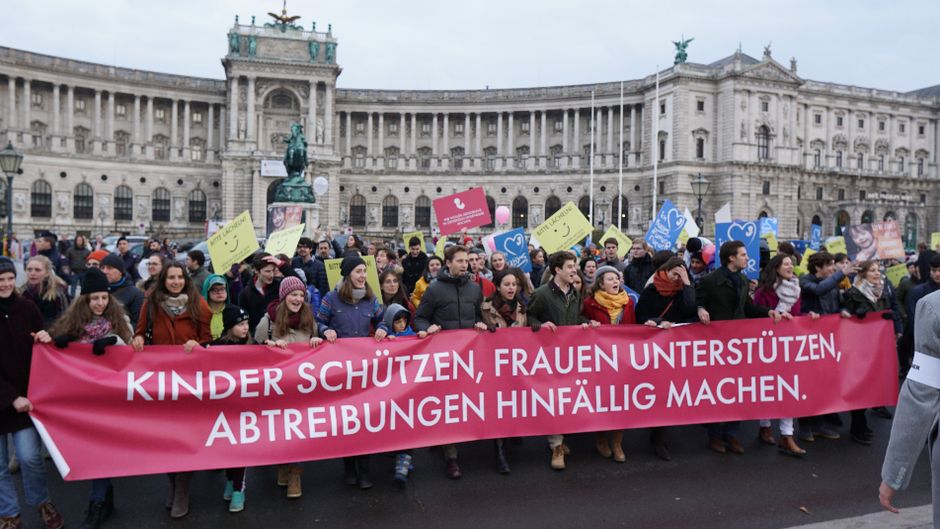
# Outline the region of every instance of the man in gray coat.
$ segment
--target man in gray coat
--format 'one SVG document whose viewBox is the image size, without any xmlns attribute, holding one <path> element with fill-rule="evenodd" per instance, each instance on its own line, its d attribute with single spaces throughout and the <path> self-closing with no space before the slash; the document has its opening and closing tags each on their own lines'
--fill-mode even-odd
<svg viewBox="0 0 940 529">
<path fill-rule="evenodd" d="M 936 442 L 938 422 L 940 418 L 940 290 L 924 297 L 917 303 L 914 325 L 914 358 L 908 376 L 901 389 L 882 470 L 882 482 L 879 489 L 879 501 L 884 508 L 892 512 L 899 512 L 892 504 L 894 494 L 909 484 L 915 464 L 925 443 L 930 446 L 933 488 L 933 515 L 935 527 L 940 527 L 940 443 Z"/>
</svg>

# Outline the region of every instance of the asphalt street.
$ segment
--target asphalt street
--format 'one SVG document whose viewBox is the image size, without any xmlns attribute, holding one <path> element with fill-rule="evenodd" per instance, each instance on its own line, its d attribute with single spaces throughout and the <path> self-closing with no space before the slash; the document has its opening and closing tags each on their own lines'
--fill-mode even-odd
<svg viewBox="0 0 940 529">
<path fill-rule="evenodd" d="M 386 455 L 372 456 L 373 489 L 364 491 L 342 484 L 342 462 L 334 460 L 306 463 L 302 498 L 289 501 L 275 484 L 276 470 L 272 467 L 249 469 L 246 511 L 230 515 L 222 498 L 224 474 L 217 471 L 199 472 L 193 479 L 190 515 L 180 520 L 171 520 L 163 505 L 168 479 L 163 475 L 115 479 L 116 512 L 104 527 L 141 529 L 160 528 L 383 528 L 651 528 L 783 528 L 879 512 L 877 497 L 880 469 L 891 421 L 873 417 L 868 420 L 875 433 L 875 444 L 866 448 L 849 440 L 845 426 L 842 440 L 802 443 L 809 453 L 799 460 L 758 442 L 756 422 L 744 423 L 741 434 L 747 453 L 742 456 L 709 451 L 703 426 L 672 427 L 667 433 L 674 460 L 665 463 L 653 455 L 646 430 L 630 430 L 623 439 L 628 461 L 620 465 L 595 453 L 593 434 L 570 435 L 567 441 L 572 450 L 566 471 L 551 471 L 546 443 L 540 438 L 527 438 L 511 446 L 512 474 L 499 476 L 494 469 L 492 441 L 461 444 L 462 480 L 447 479 L 439 449 L 415 449 L 415 470 L 406 489 L 398 488 L 392 478 L 393 459 Z M 68 527 L 78 528 L 87 504 L 88 482 L 63 482 L 49 462 L 52 500 L 65 515 Z M 910 489 L 896 496 L 900 508 L 930 503 L 929 467 L 924 453 L 916 469 Z M 34 510 L 24 513 L 27 527 L 41 527 Z"/>
</svg>

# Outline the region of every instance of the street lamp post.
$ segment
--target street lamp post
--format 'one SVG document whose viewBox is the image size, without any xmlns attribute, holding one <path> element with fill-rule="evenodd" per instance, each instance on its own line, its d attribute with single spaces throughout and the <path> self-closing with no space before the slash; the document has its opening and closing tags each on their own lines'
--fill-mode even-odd
<svg viewBox="0 0 940 529">
<path fill-rule="evenodd" d="M 707 194 L 710 182 L 699 173 L 697 177 L 690 182 L 690 184 L 697 199 L 698 206 L 696 222 L 700 230 L 704 230 L 704 220 L 702 216 L 702 204 L 704 196 Z"/>
<path fill-rule="evenodd" d="M 5 235 L 7 242 L 6 249 L 9 253 L 9 248 L 12 243 L 13 223 L 12 198 L 12 185 L 14 176 L 18 173 L 24 156 L 13 148 L 12 142 L 8 141 L 7 145 L 4 149 L 0 150 L 0 168 L 7 178 L 6 197 L 7 219 L 6 233 Z"/>
</svg>

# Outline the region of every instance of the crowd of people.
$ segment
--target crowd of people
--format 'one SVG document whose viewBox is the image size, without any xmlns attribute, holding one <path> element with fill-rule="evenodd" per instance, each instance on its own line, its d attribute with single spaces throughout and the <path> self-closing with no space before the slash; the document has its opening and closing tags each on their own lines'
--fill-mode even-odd
<svg viewBox="0 0 940 529">
<path fill-rule="evenodd" d="M 150 240 L 143 253 L 147 274 L 141 279 L 137 262 L 122 238 L 113 254 L 78 236 L 62 250 L 56 236 L 45 232 L 36 240 L 36 253 L 25 261 L 26 284 L 16 289 L 16 263 L 0 257 L 0 340 L 9 345 L 0 365 L 0 393 L 4 398 L 0 428 L 0 529 L 21 527 L 20 508 L 10 472 L 20 469 L 27 504 L 38 507 L 47 529 L 63 527 L 63 518 L 50 501 L 40 439 L 29 418 L 28 382 L 33 343 L 41 342 L 64 348 L 71 342 L 92 344 L 93 355 L 103 355 L 113 345 L 128 345 L 138 352 L 150 345 L 177 345 L 188 353 L 219 345 L 265 344 L 279 349 L 296 342 L 310 346 L 355 337 L 425 336 L 452 329 L 492 331 L 508 327 L 528 327 L 537 332 L 552 332 L 559 326 L 643 325 L 665 329 L 677 324 L 755 318 L 778 320 L 834 314 L 857 319 L 878 311 L 894 322 L 902 378 L 913 354 L 913 321 L 918 299 L 940 288 L 940 256 L 924 247 L 907 261 L 909 274 L 896 289 L 885 279 L 884 263 L 820 251 L 804 259 L 790 243 L 780 243 L 775 256 L 762 252 L 760 280 L 751 282 L 744 274 L 750 259 L 742 242 L 726 242 L 709 254 L 705 239 L 691 239 L 676 251 L 654 251 L 639 237 L 625 256 L 615 238 L 605 240 L 601 249 L 591 246 L 548 254 L 540 248 L 530 248 L 531 273 L 509 266 L 502 252 L 487 252 L 467 236 L 446 246 L 442 256 L 428 254 L 418 238 L 409 239 L 406 251 L 350 234 L 343 243 L 329 234 L 316 240 L 301 238 L 294 255 L 257 253 L 218 275 L 208 272 L 205 254 L 195 249 L 179 261 L 166 241 Z M 817 417 L 769 418 L 759 423 L 759 440 L 789 456 L 804 457 L 809 442 L 840 439 L 843 422 L 838 413 Z M 114 509 L 113 485 L 107 478 L 93 480 L 83 528 L 100 528 Z M 744 454 L 737 421 L 707 425 L 707 447 L 718 453 Z M 174 519 L 188 514 L 191 472 L 169 474 L 165 506 Z M 231 513 L 245 509 L 245 468 L 226 469 L 223 496 Z M 848 437 L 861 445 L 872 445 L 873 434 L 866 421 L 869 413 L 891 419 L 888 408 L 850 411 Z M 368 455 L 344 458 L 344 482 L 363 489 L 372 487 L 372 462 Z M 277 481 L 288 499 L 302 497 L 302 460 L 278 466 Z M 625 462 L 622 430 L 596 432 L 596 453 L 617 463 Z M 562 433 L 547 436 L 551 469 L 563 470 L 570 450 Z M 404 486 L 414 465 L 410 449 L 396 453 L 390 474 Z M 651 450 L 662 460 L 671 460 L 667 426 L 650 429 Z M 442 447 L 444 472 L 453 480 L 461 477 L 457 444 Z M 495 439 L 494 466 L 499 473 L 510 473 L 509 439 Z M 330 289 L 325 260 L 341 257 L 341 281 Z M 375 293 L 367 280 L 366 255 L 374 255 L 381 289 Z M 776 435 L 770 419 L 780 419 Z"/>
</svg>

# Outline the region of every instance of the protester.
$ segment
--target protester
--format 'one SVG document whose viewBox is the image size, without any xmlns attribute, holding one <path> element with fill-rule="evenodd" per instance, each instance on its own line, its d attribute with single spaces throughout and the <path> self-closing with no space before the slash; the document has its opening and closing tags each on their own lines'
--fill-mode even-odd
<svg viewBox="0 0 940 529">
<path fill-rule="evenodd" d="M 546 269 L 546 254 L 544 250 L 540 248 L 530 250 L 531 271 L 529 275 L 531 284 L 535 290 L 541 285 L 541 278 Z"/>
<path fill-rule="evenodd" d="M 403 276 L 404 284 L 409 292 L 414 291 L 416 284 L 427 269 L 429 258 L 421 246 L 421 240 L 417 237 L 411 237 L 408 242 L 409 250 L 409 254 L 402 260 Z"/>
<path fill-rule="evenodd" d="M 87 268 L 87 259 L 91 252 L 86 237 L 79 234 L 74 238 L 72 246 L 67 250 L 65 256 L 69 271 L 68 283 L 69 287 L 68 294 L 70 298 L 74 298 L 76 293 L 76 289 L 80 284 Z"/>
<path fill-rule="evenodd" d="M 135 351 L 141 352 L 145 344 L 160 345 L 181 345 L 184 352 L 189 353 L 202 344 L 211 341 L 210 324 L 210 311 L 206 301 L 202 298 L 181 264 L 174 262 L 168 262 L 158 278 L 157 283 L 147 296 L 141 308 L 132 343 Z M 170 516 L 175 519 L 185 517 L 189 511 L 189 489 L 192 472 L 169 473 L 169 490 L 165 505 L 170 511 Z"/>
<path fill-rule="evenodd" d="M 210 273 L 205 266 L 205 254 L 199 250 L 192 250 L 187 253 L 186 262 L 186 268 L 194 284 L 200 291 Z"/>
<path fill-rule="evenodd" d="M 400 274 L 393 270 L 387 270 L 380 274 L 379 278 L 382 300 L 382 304 L 386 307 L 394 303 L 399 304 L 407 308 L 411 312 L 415 311 L 402 283 L 402 279 Z"/>
<path fill-rule="evenodd" d="M 95 250 L 89 254 L 86 260 L 86 266 L 89 268 L 99 268 L 102 260 L 109 254 L 106 250 Z"/>
<path fill-rule="evenodd" d="M 81 287 L 81 294 L 51 328 L 49 332 L 41 331 L 36 334 L 36 341 L 43 343 L 54 343 L 56 347 L 65 348 L 70 341 L 92 345 L 92 354 L 99 356 L 104 355 L 107 346 L 118 345 L 125 345 L 131 341 L 132 333 L 130 322 L 120 302 L 109 293 L 109 282 L 104 273 L 97 269 L 89 269 L 83 276 Z M 110 517 L 114 509 L 113 485 L 110 478 L 92 479 L 89 504 L 82 528 L 97 529 Z"/>
<path fill-rule="evenodd" d="M 484 298 L 492 296 L 496 289 L 491 280 L 492 275 L 484 266 L 485 262 L 484 253 L 480 250 L 468 250 L 468 267 L 470 274 L 471 280 L 480 286 L 483 294 Z M 490 278 L 486 278 L 488 273 Z"/>
<path fill-rule="evenodd" d="M 411 326 L 412 312 L 403 305 L 395 303 L 386 306 L 383 319 L 385 325 L 388 329 L 388 336 L 392 338 L 412 336 L 417 336 Z M 399 450 L 395 457 L 395 462 L 393 478 L 400 487 L 404 487 L 407 483 L 409 473 L 413 470 L 413 453 L 412 449 Z"/>
<path fill-rule="evenodd" d="M 377 273 L 381 274 L 386 271 L 391 271 L 398 268 L 394 259 L 394 255 L 391 250 L 383 246 L 381 246 L 376 248 L 374 255 L 375 257 Z"/>
<path fill-rule="evenodd" d="M 697 252 L 690 255 L 690 264 L 689 268 L 690 274 L 690 279 L 693 285 L 696 284 L 709 273 L 708 267 L 701 252 Z"/>
<path fill-rule="evenodd" d="M 55 273 L 53 265 L 48 258 L 42 255 L 38 255 L 29 259 L 26 265 L 27 281 L 23 286 L 21 290 L 23 297 L 33 302 L 39 309 L 43 317 L 44 326 L 48 328 L 68 307 L 69 300 L 67 283 Z"/>
<path fill-rule="evenodd" d="M 121 302 L 130 319 L 132 327 L 136 327 L 144 301 L 144 294 L 135 286 L 130 278 L 125 272 L 124 263 L 117 254 L 108 254 L 102 261 L 100 267 L 109 280 L 109 288 L 112 295 Z"/>
<path fill-rule="evenodd" d="M 275 279 L 275 273 L 281 263 L 274 257 L 266 253 L 258 253 L 253 260 L 254 273 L 249 284 L 242 289 L 238 299 L 238 304 L 249 313 L 249 322 L 250 334 L 254 335 L 258 323 L 264 315 L 269 304 L 278 299 L 279 285 L 280 281 Z"/>
<path fill-rule="evenodd" d="M 619 243 L 617 239 L 613 237 L 609 237 L 604 242 L 604 259 L 598 264 L 601 266 L 610 266 L 615 268 L 619 273 L 623 273 L 627 265 L 619 256 Z"/>
<path fill-rule="evenodd" d="M 330 241 L 326 240 L 320 240 L 317 244 L 317 257 L 325 263 L 326 260 L 333 257 L 333 248 Z"/>
<path fill-rule="evenodd" d="M 490 257 L 490 267 L 492 271 L 494 278 L 491 278 L 491 280 L 495 280 L 496 273 L 501 271 L 507 268 L 507 263 L 506 258 L 504 253 L 499 251 L 494 251 Z"/>
<path fill-rule="evenodd" d="M 412 292 L 411 301 L 415 309 L 419 306 L 424 293 L 429 285 L 437 276 L 443 265 L 443 260 L 436 255 L 432 255 L 428 259 L 425 271 L 420 279 L 416 282 L 415 287 Z"/>
<path fill-rule="evenodd" d="M 145 292 L 151 289 L 155 283 L 164 265 L 164 257 L 159 253 L 152 253 L 147 259 L 147 266 L 148 278 L 137 283 L 137 287 L 141 290 Z"/>
<path fill-rule="evenodd" d="M 582 276 L 587 287 L 589 288 L 593 286 L 598 265 L 597 261 L 595 261 L 593 257 L 588 256 L 582 258 L 579 265 Z"/>
<path fill-rule="evenodd" d="M 201 295 L 206 301 L 211 315 L 210 322 L 210 333 L 213 340 L 219 339 L 224 331 L 224 309 L 229 305 L 228 301 L 227 282 L 223 276 L 211 274 L 206 279 L 201 287 Z"/>
<path fill-rule="evenodd" d="M 121 258 L 124 265 L 123 271 L 130 277 L 132 283 L 135 283 L 141 279 L 137 267 L 137 260 L 134 255 L 130 252 L 130 246 L 126 237 L 122 236 L 117 240 L 117 255 Z"/>
<path fill-rule="evenodd" d="M 305 237 L 301 237 L 298 243 L 297 250 L 297 256 L 292 259 L 292 268 L 303 270 L 305 276 L 307 285 L 312 285 L 318 290 L 320 297 L 325 296 L 329 289 L 325 266 L 325 262 L 312 255 L 314 245 L 311 239 Z"/>
<path fill-rule="evenodd" d="M 634 242 L 629 253 L 630 257 L 630 262 L 624 270 L 624 281 L 627 287 L 636 292 L 641 292 L 645 287 L 654 270 L 650 249 L 645 240 L 641 238 L 637 238 Z"/>
<path fill-rule="evenodd" d="M 47 230 L 43 230 L 35 241 L 37 254 L 48 258 L 52 264 L 56 274 L 61 278 L 67 282 L 69 276 L 65 273 L 63 260 L 57 247 L 58 237 L 54 234 Z"/>
</svg>

